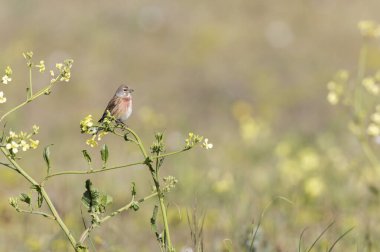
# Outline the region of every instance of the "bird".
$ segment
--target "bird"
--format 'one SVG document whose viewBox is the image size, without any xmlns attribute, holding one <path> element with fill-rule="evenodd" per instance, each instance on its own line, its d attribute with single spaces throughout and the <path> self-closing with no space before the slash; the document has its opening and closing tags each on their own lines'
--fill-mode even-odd
<svg viewBox="0 0 380 252">
<path fill-rule="evenodd" d="M 128 118 L 131 116 L 132 112 L 132 96 L 131 94 L 134 90 L 130 88 L 126 85 L 121 85 L 116 91 L 113 97 L 112 98 L 109 102 L 102 116 L 99 120 L 98 122 L 102 123 L 104 119 L 105 119 L 107 115 L 107 111 L 109 111 L 111 115 L 115 117 L 117 123 L 121 124 L 125 124 Z"/>
</svg>

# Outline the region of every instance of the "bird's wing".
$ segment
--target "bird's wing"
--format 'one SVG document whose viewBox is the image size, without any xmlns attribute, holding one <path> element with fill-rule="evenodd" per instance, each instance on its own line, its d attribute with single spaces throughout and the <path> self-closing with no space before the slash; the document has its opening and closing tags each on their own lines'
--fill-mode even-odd
<svg viewBox="0 0 380 252">
<path fill-rule="evenodd" d="M 111 115 L 113 111 L 117 105 L 117 96 L 114 96 L 109 102 L 102 116 L 99 120 L 98 122 L 102 122 L 107 115 L 107 111 L 110 111 Z"/>
</svg>

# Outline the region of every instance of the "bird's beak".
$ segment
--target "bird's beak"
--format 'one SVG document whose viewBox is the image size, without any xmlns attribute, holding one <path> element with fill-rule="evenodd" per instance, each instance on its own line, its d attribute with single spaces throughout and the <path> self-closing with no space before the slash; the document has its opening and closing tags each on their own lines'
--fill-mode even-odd
<svg viewBox="0 0 380 252">
<path fill-rule="evenodd" d="M 133 89 L 129 89 L 130 94 L 131 93 L 135 91 Z"/>
</svg>

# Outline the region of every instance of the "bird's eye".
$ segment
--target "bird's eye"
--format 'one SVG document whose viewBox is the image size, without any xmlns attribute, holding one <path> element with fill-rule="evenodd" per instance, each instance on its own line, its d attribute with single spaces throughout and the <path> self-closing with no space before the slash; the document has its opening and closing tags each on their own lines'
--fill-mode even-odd
<svg viewBox="0 0 380 252">
<path fill-rule="evenodd" d="M 124 88 L 123 91 L 126 92 L 127 90 L 127 88 Z"/>
</svg>

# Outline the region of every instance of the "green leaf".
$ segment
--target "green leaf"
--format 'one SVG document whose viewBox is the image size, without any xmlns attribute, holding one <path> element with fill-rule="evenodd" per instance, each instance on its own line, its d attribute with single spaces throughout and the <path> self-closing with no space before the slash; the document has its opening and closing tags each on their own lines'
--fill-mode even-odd
<svg viewBox="0 0 380 252">
<path fill-rule="evenodd" d="M 113 200 L 111 196 L 103 192 L 101 192 L 97 189 L 92 186 L 92 182 L 88 179 L 85 184 L 86 190 L 83 194 L 82 198 L 82 202 L 84 206 L 88 209 L 88 212 L 95 214 L 104 213 L 106 210 L 106 206 L 112 203 Z"/>
<path fill-rule="evenodd" d="M 131 206 L 130 209 L 131 207 L 134 211 L 138 211 L 140 207 L 139 206 L 138 202 L 134 201 Z"/>
<path fill-rule="evenodd" d="M 38 195 L 37 200 L 38 209 L 39 208 L 41 208 L 43 203 L 44 198 L 43 198 L 41 190 L 41 187 L 37 185 L 32 185 L 31 188 L 32 189 L 36 191 Z"/>
<path fill-rule="evenodd" d="M 106 162 L 107 163 L 109 155 L 108 147 L 105 143 L 102 147 L 101 152 L 100 150 L 101 154 L 101 158 L 103 162 L 103 163 L 105 167 Z"/>
<path fill-rule="evenodd" d="M 28 195 L 24 193 L 21 193 L 19 197 L 19 199 L 20 201 L 25 203 L 29 205 L 31 204 L 31 197 Z"/>
<path fill-rule="evenodd" d="M 84 157 L 88 163 L 89 165 L 92 161 L 91 158 L 87 151 L 88 150 L 82 150 L 82 153 Z"/>
<path fill-rule="evenodd" d="M 50 171 L 51 164 L 50 161 L 50 146 L 46 146 L 44 149 L 43 153 L 43 157 L 46 163 L 47 167 L 47 175 L 49 175 Z"/>
</svg>

